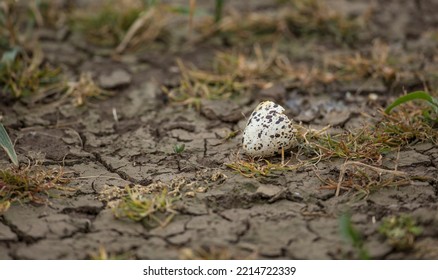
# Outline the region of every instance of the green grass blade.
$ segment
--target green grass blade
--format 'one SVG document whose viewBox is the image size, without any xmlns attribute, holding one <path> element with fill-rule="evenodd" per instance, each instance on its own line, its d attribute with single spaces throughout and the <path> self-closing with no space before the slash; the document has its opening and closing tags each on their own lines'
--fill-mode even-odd
<svg viewBox="0 0 438 280">
<path fill-rule="evenodd" d="M 432 96 L 427 93 L 423 91 L 416 91 L 400 97 L 397 99 L 390 105 L 385 109 L 385 113 L 388 114 L 396 107 L 402 104 L 412 100 L 421 99 L 426 101 L 431 104 L 435 111 L 438 111 L 438 103 Z"/>
<path fill-rule="evenodd" d="M 351 222 L 351 218 L 349 214 L 343 214 L 340 218 L 340 229 L 341 233 L 344 237 L 346 239 L 356 246 L 361 243 L 361 239 L 359 234 L 353 226 Z"/>
<path fill-rule="evenodd" d="M 216 0 L 215 5 L 215 12 L 214 10 L 215 16 L 215 23 L 219 23 L 221 20 L 223 15 L 223 11 L 224 3 L 225 0 Z"/>
<path fill-rule="evenodd" d="M 18 54 L 20 49 L 18 48 L 14 48 L 14 49 L 4 52 L 1 58 L 0 63 L 1 64 L 10 64 L 14 62 Z"/>
<path fill-rule="evenodd" d="M 19 165 L 17 156 L 13 145 L 6 130 L 5 130 L 4 126 L 0 123 L 0 145 L 6 152 L 13 163 L 17 166 Z"/>
<path fill-rule="evenodd" d="M 355 229 L 351 221 L 351 217 L 348 213 L 344 213 L 340 218 L 339 225 L 340 223 L 340 230 L 341 234 L 345 239 L 349 241 L 356 250 L 360 259 L 364 260 L 368 260 L 369 256 L 368 252 L 364 246 L 364 243 L 363 238 L 359 232 Z"/>
</svg>

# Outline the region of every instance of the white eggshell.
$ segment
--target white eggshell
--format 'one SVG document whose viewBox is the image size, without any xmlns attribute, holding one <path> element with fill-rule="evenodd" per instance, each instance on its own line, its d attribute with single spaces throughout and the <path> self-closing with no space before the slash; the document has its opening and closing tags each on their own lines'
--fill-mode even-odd
<svg viewBox="0 0 438 280">
<path fill-rule="evenodd" d="M 279 152 L 282 148 L 287 149 L 291 147 L 293 143 L 295 130 L 294 129 L 292 123 L 287 116 L 282 113 L 286 110 L 281 106 L 271 101 L 264 101 L 259 104 L 252 113 L 246 125 L 243 135 L 243 149 L 244 153 L 250 156 L 271 156 Z"/>
</svg>

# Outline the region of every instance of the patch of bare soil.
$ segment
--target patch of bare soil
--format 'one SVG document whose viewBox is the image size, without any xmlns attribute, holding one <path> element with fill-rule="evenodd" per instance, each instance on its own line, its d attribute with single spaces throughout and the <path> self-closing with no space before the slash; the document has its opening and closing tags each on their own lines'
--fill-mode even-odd
<svg viewBox="0 0 438 280">
<path fill-rule="evenodd" d="M 49 205 L 15 204 L 0 217 L 0 259 L 86 259 L 98 253 L 102 247 L 111 255 L 137 259 L 220 258 L 303 259 L 346 259 L 358 257 L 356 248 L 340 233 L 340 216 L 347 211 L 351 214 L 351 223 L 362 236 L 364 247 L 372 259 L 438 259 L 438 188 L 437 181 L 438 147 L 429 143 L 413 144 L 383 157 L 383 166 L 417 176 L 430 177 L 436 180 L 422 181 L 412 180 L 408 185 L 380 189 L 359 200 L 352 191 L 336 196 L 334 191 L 321 188 L 327 178 L 338 178 L 343 160 L 322 161 L 314 166 L 274 174 L 268 177 L 245 178 L 224 165 L 235 159 L 241 146 L 241 134 L 225 139 L 232 133 L 243 129 L 248 115 L 260 100 L 269 99 L 282 103 L 291 119 L 320 128 L 330 123 L 338 131 L 360 127 L 367 117 L 360 112 L 374 114 L 400 92 L 400 88 L 411 90 L 424 87 L 422 77 L 409 77 L 393 88 L 383 83 L 365 79 L 358 82 L 333 84 L 308 91 L 281 83 L 239 99 L 203 101 L 201 111 L 169 102 L 161 86 L 176 87 L 179 83 L 175 61 L 178 56 L 201 67 L 210 62 L 218 46 L 208 41 L 195 51 L 149 53 L 116 61 L 110 57 L 85 51 L 68 38 L 64 40 L 46 40 L 42 46 L 51 52 L 48 58 L 64 65 L 74 73 L 89 70 L 101 86 L 113 90 L 113 95 L 105 100 L 93 101 L 84 107 L 76 107 L 69 103 L 36 105 L 22 103 L 0 104 L 3 120 L 15 144 L 21 162 L 37 162 L 48 168 L 62 166 L 75 191 L 63 192 L 51 197 Z M 419 55 L 425 62 L 415 61 L 405 67 L 412 72 L 429 67 L 436 61 L 438 41 L 427 37 L 438 28 L 437 6 L 430 1 L 374 1 L 372 5 L 365 1 L 335 1 L 349 16 L 372 10 L 368 38 L 379 37 L 403 56 Z M 116 219 L 110 207 L 114 201 L 109 190 L 122 192 L 127 185 L 145 189 L 160 182 L 175 189 L 181 198 L 174 203 L 175 216 L 166 226 L 149 226 L 126 219 Z M 390 244 L 378 229 L 386 217 L 401 214 L 410 215 L 422 229 L 410 251 L 399 251 Z M 333 45 L 315 39 L 302 61 L 295 57 L 296 61 L 310 66 L 320 56 L 340 53 L 369 52 L 372 47 L 370 42 L 351 47 Z M 6 155 L 0 152 L 0 167 L 5 168 L 9 165 Z M 178 144 L 185 144 L 184 151 L 175 154 L 174 147 Z M 285 158 L 294 161 L 297 150 L 292 149 Z M 369 93 L 377 94 L 377 98 L 370 98 Z"/>
</svg>

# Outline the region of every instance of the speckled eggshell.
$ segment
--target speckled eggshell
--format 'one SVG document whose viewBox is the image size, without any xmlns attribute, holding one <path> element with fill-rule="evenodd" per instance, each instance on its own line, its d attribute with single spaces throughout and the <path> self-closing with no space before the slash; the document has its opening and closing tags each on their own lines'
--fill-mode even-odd
<svg viewBox="0 0 438 280">
<path fill-rule="evenodd" d="M 281 151 L 281 148 L 287 149 L 292 146 L 294 138 L 294 129 L 292 123 L 287 116 L 282 113 L 286 110 L 281 106 L 271 101 L 264 101 L 259 104 L 252 113 L 246 125 L 243 135 L 243 149 L 244 153 L 250 156 L 271 156 Z"/>
</svg>

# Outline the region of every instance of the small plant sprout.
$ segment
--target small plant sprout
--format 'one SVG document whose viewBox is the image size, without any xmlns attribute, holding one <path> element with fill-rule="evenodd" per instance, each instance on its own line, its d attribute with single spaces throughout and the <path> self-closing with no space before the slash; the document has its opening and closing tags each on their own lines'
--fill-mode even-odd
<svg viewBox="0 0 438 280">
<path fill-rule="evenodd" d="M 293 127 L 292 123 L 284 113 L 285 109 L 279 105 L 269 101 L 264 101 L 258 105 L 252 113 L 246 125 L 243 135 L 243 149 L 244 153 L 250 156 L 271 156 L 281 151 L 283 161 L 284 163 L 284 149 L 290 148 L 294 143 L 295 136 L 294 134 L 296 131 Z"/>
<path fill-rule="evenodd" d="M 180 154 L 184 152 L 185 148 L 185 144 L 184 143 L 182 144 L 175 144 L 173 147 L 173 149 L 176 154 Z"/>
<path fill-rule="evenodd" d="M 414 244 L 415 237 L 421 234 L 422 230 L 421 228 L 417 226 L 415 221 L 412 217 L 405 215 L 401 215 L 399 216 L 394 216 L 387 218 L 385 218 L 379 228 L 379 232 L 385 236 L 390 244 L 390 245 L 399 250 L 408 250 L 412 248 Z"/>
</svg>

